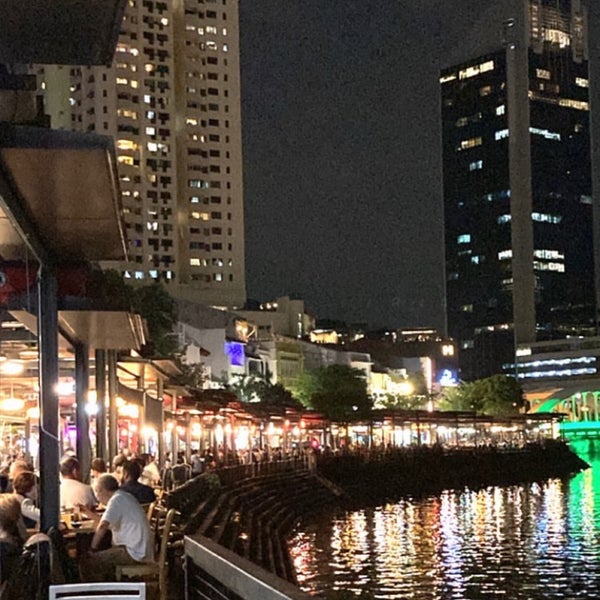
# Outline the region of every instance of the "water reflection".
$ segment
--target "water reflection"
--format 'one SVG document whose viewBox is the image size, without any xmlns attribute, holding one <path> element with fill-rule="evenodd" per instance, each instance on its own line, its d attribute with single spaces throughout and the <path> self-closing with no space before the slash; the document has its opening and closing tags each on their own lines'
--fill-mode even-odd
<svg viewBox="0 0 600 600">
<path fill-rule="evenodd" d="M 575 449 L 594 467 L 567 481 L 557 480 L 503 488 L 491 487 L 479 490 L 450 491 L 420 499 L 406 499 L 395 503 L 348 513 L 323 515 L 296 535 L 290 545 L 300 584 L 305 591 L 325 593 L 329 598 L 348 597 L 349 592 L 365 598 L 458 599 L 505 598 L 509 599 L 600 598 L 600 447 L 586 444 Z"/>
</svg>

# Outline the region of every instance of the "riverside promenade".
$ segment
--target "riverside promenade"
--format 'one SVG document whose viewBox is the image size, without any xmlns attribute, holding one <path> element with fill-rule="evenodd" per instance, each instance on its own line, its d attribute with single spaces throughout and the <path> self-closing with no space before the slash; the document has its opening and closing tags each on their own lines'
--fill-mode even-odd
<svg viewBox="0 0 600 600">
<path fill-rule="evenodd" d="M 183 532 L 186 536 L 187 597 L 191 599 L 205 597 L 201 593 L 206 577 L 203 566 L 195 563 L 191 546 L 201 547 L 203 540 L 239 557 L 248 565 L 254 565 L 262 572 L 273 575 L 294 585 L 296 578 L 287 547 L 287 541 L 300 520 L 310 520 L 311 515 L 330 507 L 347 507 L 386 501 L 406 495 L 424 494 L 448 488 L 500 485 L 558 477 L 566 477 L 588 467 L 562 440 L 544 440 L 519 447 L 482 446 L 478 447 L 444 448 L 440 446 L 400 448 L 350 452 L 327 455 L 312 453 L 294 461 L 277 461 L 224 467 L 197 477 L 166 495 L 164 502 L 181 513 Z M 234 597 L 226 594 L 227 582 L 222 582 L 224 597 Z M 180 575 L 173 571 L 171 579 L 180 579 Z"/>
</svg>

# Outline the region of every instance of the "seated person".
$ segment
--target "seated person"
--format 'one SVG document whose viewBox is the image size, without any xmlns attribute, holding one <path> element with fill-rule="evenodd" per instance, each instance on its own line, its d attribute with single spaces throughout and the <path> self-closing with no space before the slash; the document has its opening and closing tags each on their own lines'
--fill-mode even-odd
<svg viewBox="0 0 600 600">
<path fill-rule="evenodd" d="M 11 494 L 2 494 L 0 497 L 0 585 L 4 582 L 16 565 L 20 555 L 26 538 L 26 534 L 21 517 L 21 513 L 20 504 L 17 498 Z"/>
<path fill-rule="evenodd" d="M 154 456 L 147 453 L 142 453 L 139 458 L 145 463 L 139 480 L 143 484 L 156 487 L 160 485 L 161 478 L 159 469 Z"/>
<path fill-rule="evenodd" d="M 81 469 L 79 461 L 74 457 L 68 456 L 61 461 L 60 466 L 61 481 L 60 490 L 60 506 L 68 509 L 72 508 L 76 508 L 80 505 L 95 507 L 97 504 L 97 500 L 91 487 L 81 481 Z"/>
<path fill-rule="evenodd" d="M 38 497 L 38 492 L 37 479 L 34 473 L 29 471 L 25 471 L 19 473 L 15 478 L 13 482 L 14 495 L 19 500 L 24 523 L 27 528 L 32 528 L 39 527 L 40 515 L 40 510 L 36 505 Z"/>
<path fill-rule="evenodd" d="M 97 457 L 92 460 L 91 467 L 91 486 L 95 494 L 96 492 L 96 483 L 98 478 L 103 474 L 107 472 L 106 464 L 103 458 Z"/>
<path fill-rule="evenodd" d="M 135 497 L 140 504 L 146 504 L 156 501 L 156 496 L 152 487 L 143 484 L 138 481 L 142 470 L 138 461 L 136 459 L 129 461 L 125 461 L 122 466 L 122 483 L 120 489 L 129 493 Z"/>
<path fill-rule="evenodd" d="M 122 467 L 123 463 L 127 460 L 123 453 L 119 453 L 113 458 L 112 463 L 112 470 L 110 474 L 117 479 L 120 484 L 122 477 Z"/>
<path fill-rule="evenodd" d="M 83 581 L 114 581 L 116 577 L 116 566 L 121 565 L 132 565 L 153 561 L 153 543 L 150 526 L 145 513 L 137 500 L 130 494 L 120 489 L 118 482 L 112 475 L 106 474 L 100 477 L 97 484 L 98 500 L 107 507 L 102 515 L 98 515 L 89 507 L 80 507 L 98 523 L 91 543 L 90 554 L 81 561 L 81 573 Z M 97 551 L 108 529 L 112 534 L 112 548 Z"/>
<path fill-rule="evenodd" d="M 19 459 L 12 462 L 9 467 L 8 476 L 8 484 L 5 492 L 13 493 L 13 482 L 16 476 L 20 473 L 26 471 L 33 471 L 32 467 L 24 460 Z"/>
</svg>

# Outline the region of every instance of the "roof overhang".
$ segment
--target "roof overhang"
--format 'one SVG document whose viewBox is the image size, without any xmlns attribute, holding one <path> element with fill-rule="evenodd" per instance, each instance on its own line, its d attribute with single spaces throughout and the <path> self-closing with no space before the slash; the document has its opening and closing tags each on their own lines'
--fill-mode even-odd
<svg viewBox="0 0 600 600">
<path fill-rule="evenodd" d="M 114 146 L 111 138 L 92 134 L 48 130 L 36 128 L 5 125 L 0 127 L 0 257 L 6 260 L 23 260 L 30 250 L 40 262 L 48 263 L 91 262 L 103 260 L 123 260 L 126 256 L 124 229 L 121 218 L 120 201 Z"/>
<path fill-rule="evenodd" d="M 139 315 L 122 311 L 106 311 L 82 310 L 78 311 L 58 310 L 59 347 L 67 347 L 74 342 L 86 343 L 91 349 L 120 350 L 139 349 L 145 342 L 142 319 Z M 11 315 L 19 321 L 28 329 L 37 335 L 37 316 L 24 310 L 10 310 Z"/>
<path fill-rule="evenodd" d="M 87 65 L 111 65 L 127 0 L 3 0 L 0 4 L 0 63 L 15 64 L 37 63 L 44 64 Z"/>
</svg>

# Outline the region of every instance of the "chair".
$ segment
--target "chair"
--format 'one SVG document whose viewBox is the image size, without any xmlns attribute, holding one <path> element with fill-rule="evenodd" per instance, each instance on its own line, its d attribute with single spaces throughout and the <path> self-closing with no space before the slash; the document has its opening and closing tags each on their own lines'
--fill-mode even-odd
<svg viewBox="0 0 600 600">
<path fill-rule="evenodd" d="M 136 579 L 142 579 L 147 582 L 150 581 L 157 581 L 158 585 L 160 600 L 166 600 L 167 596 L 167 592 L 168 558 L 167 554 L 173 521 L 176 514 L 176 509 L 169 509 L 166 514 L 162 528 L 162 532 L 159 545 L 158 555 L 154 563 L 142 563 L 134 565 L 119 565 L 116 569 L 116 577 L 117 581 Z"/>
<path fill-rule="evenodd" d="M 51 585 L 49 589 L 49 600 L 87 600 L 91 598 L 106 600 L 146 600 L 146 584 L 143 582 L 101 582 L 97 583 L 68 584 L 56 585 Z"/>
</svg>

